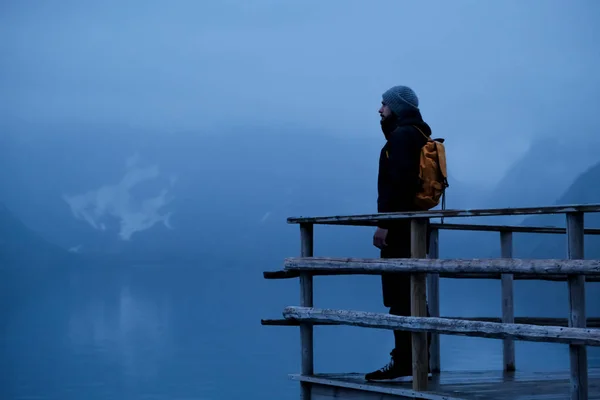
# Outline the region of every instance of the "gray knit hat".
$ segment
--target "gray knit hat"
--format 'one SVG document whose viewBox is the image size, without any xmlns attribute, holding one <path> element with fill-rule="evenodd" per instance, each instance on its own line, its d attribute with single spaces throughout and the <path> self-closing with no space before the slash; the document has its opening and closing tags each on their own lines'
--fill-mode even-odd
<svg viewBox="0 0 600 400">
<path fill-rule="evenodd" d="M 419 105 L 419 101 L 417 96 L 414 91 L 410 88 L 406 86 L 394 86 L 383 93 L 382 98 L 384 103 L 397 115 L 401 114 L 401 110 L 408 108 L 414 108 L 418 109 Z"/>
</svg>

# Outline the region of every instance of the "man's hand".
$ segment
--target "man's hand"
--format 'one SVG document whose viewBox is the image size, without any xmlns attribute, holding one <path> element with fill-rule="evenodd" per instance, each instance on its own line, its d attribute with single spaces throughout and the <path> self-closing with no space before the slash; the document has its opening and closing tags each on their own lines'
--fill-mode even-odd
<svg viewBox="0 0 600 400">
<path fill-rule="evenodd" d="M 373 245 L 378 248 L 382 249 L 387 246 L 386 239 L 389 230 L 381 228 L 377 228 L 376 232 L 374 233 L 373 240 Z"/>
</svg>

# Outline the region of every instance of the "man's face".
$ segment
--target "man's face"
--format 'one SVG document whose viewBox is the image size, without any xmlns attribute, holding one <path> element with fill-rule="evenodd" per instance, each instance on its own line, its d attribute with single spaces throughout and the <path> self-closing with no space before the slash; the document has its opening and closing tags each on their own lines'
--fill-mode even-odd
<svg viewBox="0 0 600 400">
<path fill-rule="evenodd" d="M 392 114 L 392 112 L 390 108 L 384 103 L 382 101 L 382 104 L 379 110 L 379 113 L 382 121 L 384 120 Z"/>
</svg>

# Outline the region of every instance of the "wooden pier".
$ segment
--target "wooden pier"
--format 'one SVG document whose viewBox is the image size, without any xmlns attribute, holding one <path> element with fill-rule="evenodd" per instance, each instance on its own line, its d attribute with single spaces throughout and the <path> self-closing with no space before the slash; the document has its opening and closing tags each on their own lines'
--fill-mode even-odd
<svg viewBox="0 0 600 400">
<path fill-rule="evenodd" d="M 587 318 L 585 306 L 585 282 L 600 282 L 600 260 L 584 260 L 584 235 L 599 235 L 600 229 L 584 229 L 584 214 L 600 212 L 600 204 L 526 208 L 435 211 L 344 216 L 288 218 L 288 223 L 299 224 L 301 235 L 300 257 L 285 259 L 283 270 L 264 272 L 265 279 L 281 279 L 300 278 L 300 305 L 284 307 L 283 318 L 262 320 L 262 325 L 283 326 L 299 326 L 301 334 L 301 372 L 290 376 L 301 383 L 301 399 L 429 399 L 433 400 L 482 399 L 545 399 L 600 400 L 600 369 L 588 368 L 587 346 L 600 346 L 600 318 Z M 364 380 L 364 373 L 315 373 L 313 359 L 313 325 L 345 325 L 412 332 L 413 354 L 413 374 L 409 382 L 372 383 Z M 313 277 L 320 275 L 379 275 L 390 272 L 411 274 L 411 316 L 400 316 L 356 310 L 337 310 L 316 308 L 313 303 Z M 369 259 L 313 257 L 313 231 L 315 225 L 376 226 L 380 221 L 410 219 L 412 228 L 411 259 Z M 439 278 L 464 279 L 499 279 L 501 285 L 502 318 L 482 317 L 465 318 L 440 316 L 439 297 Z M 503 340 L 503 365 L 495 372 L 478 371 L 468 372 L 444 371 L 441 367 L 439 334 L 492 338 Z M 513 281 L 519 279 L 565 281 L 569 290 L 569 315 L 564 318 L 514 317 Z M 443 229 L 499 232 L 502 257 L 487 259 L 439 259 L 439 231 Z M 570 366 L 554 373 L 525 373 L 516 368 L 514 340 L 569 344 Z M 565 259 L 513 259 L 512 240 L 515 233 L 567 234 L 567 255 Z M 432 218 L 532 215 L 561 214 L 566 217 L 566 228 L 460 224 L 432 224 L 427 231 L 427 221 Z M 429 369 L 434 376 L 428 377 L 428 348 L 430 352 Z M 428 233 L 430 237 L 430 248 L 426 248 Z M 427 343 L 427 334 L 431 333 L 431 343 Z"/>
</svg>

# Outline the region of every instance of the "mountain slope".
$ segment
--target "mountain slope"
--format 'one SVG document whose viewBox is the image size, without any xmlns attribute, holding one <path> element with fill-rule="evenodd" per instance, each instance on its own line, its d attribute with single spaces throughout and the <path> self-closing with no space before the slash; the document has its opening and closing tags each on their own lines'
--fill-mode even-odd
<svg viewBox="0 0 600 400">
<path fill-rule="evenodd" d="M 591 184 L 573 183 L 582 179 L 594 179 L 593 167 L 598 161 L 597 149 L 600 144 L 600 138 L 587 137 L 583 146 L 581 139 L 565 134 L 557 134 L 535 139 L 527 152 L 511 166 L 503 178 L 499 181 L 494 190 L 477 203 L 475 207 L 493 208 L 549 206 L 555 204 L 575 203 L 600 201 L 596 189 L 590 188 Z M 500 255 L 498 235 L 493 233 L 469 232 L 441 232 L 441 257 L 496 257 Z M 454 219 L 450 222 L 457 222 L 481 224 L 552 224 L 565 225 L 561 218 L 529 218 L 522 216 L 499 216 L 464 219 Z M 515 254 L 533 254 L 532 248 L 541 240 L 548 240 L 549 237 L 542 238 L 538 235 L 518 234 L 515 238 Z M 564 250 L 564 243 L 553 249 L 555 254 Z"/>
<path fill-rule="evenodd" d="M 597 162 L 598 158 L 596 150 L 600 144 L 599 140 L 593 137 L 584 145 L 579 141 L 565 135 L 557 137 L 543 138 L 535 140 L 524 156 L 511 167 L 503 179 L 499 182 L 487 201 L 489 207 L 533 207 L 551 203 L 562 195 L 577 177 Z"/>
<path fill-rule="evenodd" d="M 587 204 L 600 203 L 600 167 L 600 162 L 588 169 L 575 180 L 555 204 Z M 566 258 L 566 235 L 533 235 L 527 242 L 522 240 L 518 242 L 517 252 L 523 257 L 540 258 Z M 566 227 L 566 217 L 562 215 L 544 215 L 526 218 L 522 224 L 526 225 Z M 586 235 L 585 242 L 585 258 L 600 259 L 600 237 Z M 584 227 L 600 227 L 600 214 L 585 214 Z"/>
<path fill-rule="evenodd" d="M 52 265 L 58 263 L 73 262 L 76 257 L 58 246 L 48 242 L 39 235 L 27 227 L 14 215 L 10 212 L 6 206 L 0 203 L 0 263 L 3 265 Z"/>
<path fill-rule="evenodd" d="M 5 176 L 7 203 L 22 217 L 26 224 L 65 248 L 79 248 L 82 254 L 108 254 L 142 262 L 161 262 L 205 259 L 207 253 L 232 256 L 231 248 L 240 253 L 260 258 L 267 254 L 274 260 L 297 252 L 297 227 L 285 224 L 288 216 L 371 213 L 376 211 L 376 184 L 379 151 L 384 139 L 380 134 L 373 137 L 347 137 L 324 134 L 315 128 L 290 126 L 257 126 L 225 127 L 217 132 L 191 132 L 174 134 L 141 132 L 125 127 L 102 126 L 70 127 L 19 127 L 19 138 L 7 152 Z M 316 250 L 339 254 L 357 251 L 364 255 L 376 254 L 371 242 L 371 228 L 318 227 L 319 245 Z M 480 192 L 451 176 L 447 207 L 468 207 L 476 200 Z M 157 222 L 123 240 L 120 229 L 143 220 L 149 209 L 156 211 Z M 166 192 L 165 198 L 155 199 L 162 191 Z M 152 207 L 161 202 L 162 208 Z"/>
</svg>

